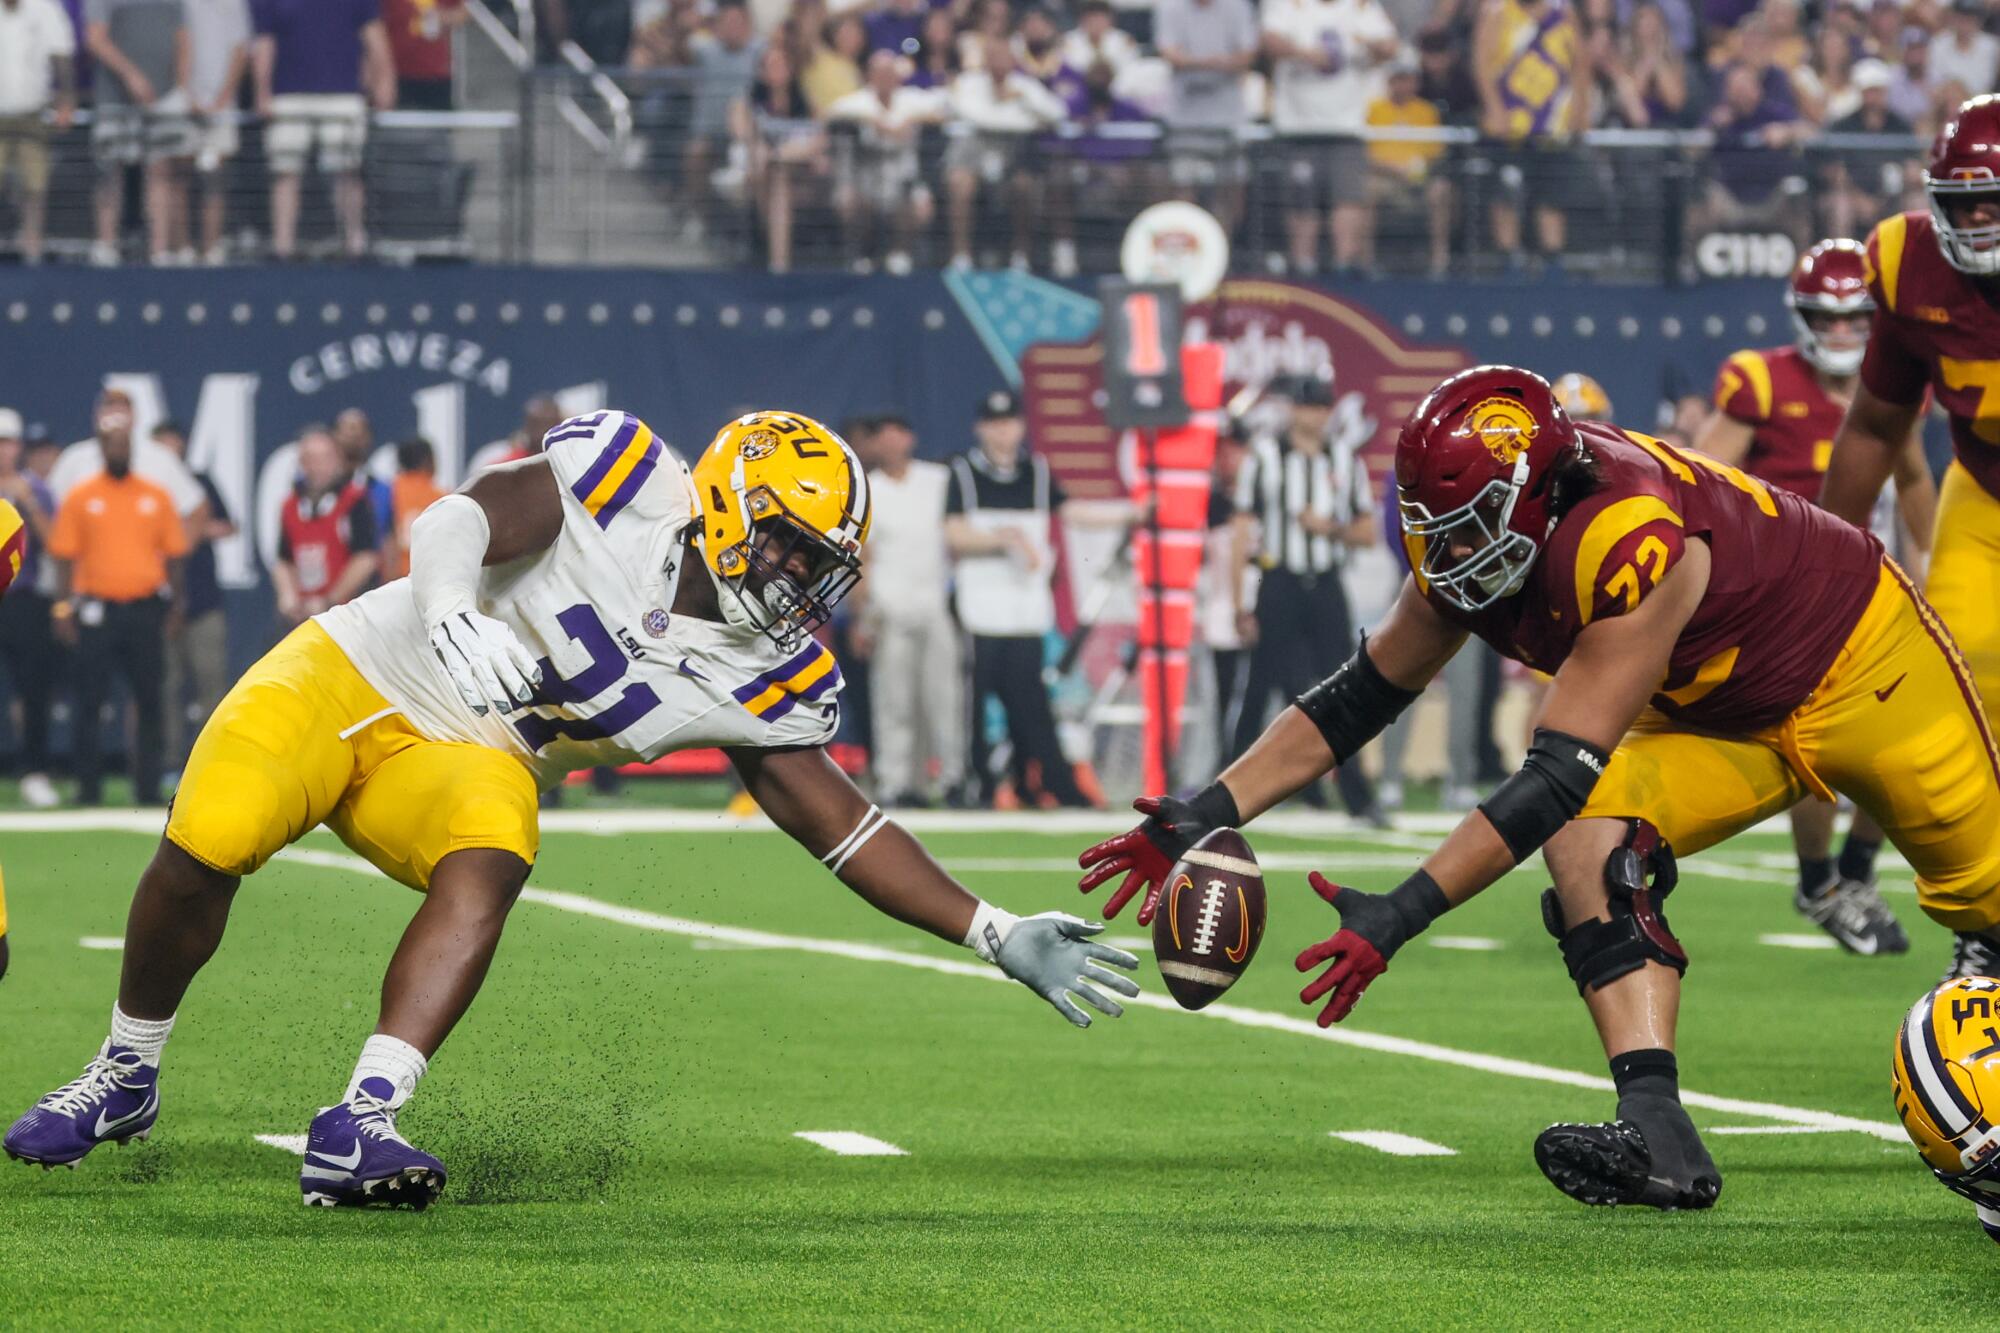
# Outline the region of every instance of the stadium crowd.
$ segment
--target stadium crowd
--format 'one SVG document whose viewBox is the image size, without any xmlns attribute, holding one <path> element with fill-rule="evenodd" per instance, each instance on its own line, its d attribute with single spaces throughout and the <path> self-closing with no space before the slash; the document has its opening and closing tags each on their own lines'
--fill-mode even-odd
<svg viewBox="0 0 2000 1333">
<path fill-rule="evenodd" d="M 1911 151 L 1964 96 L 1995 89 L 2000 21 L 1987 0 L 1835 0 L 1810 8 L 1795 0 L 1075 0 L 1049 5 L 987 0 L 537 0 L 534 10 L 543 56 L 581 49 L 628 93 L 677 239 L 753 235 L 752 253 L 779 271 L 805 262 L 906 271 L 915 264 L 1011 263 L 1064 275 L 1101 266 L 1124 218 L 1155 198 L 1193 197 L 1216 211 L 1271 268 L 1296 273 L 1534 268 L 1564 253 L 1660 240 L 1663 226 L 1838 234 L 1912 196 Z M 369 109 L 449 109 L 462 0 L 0 0 L 0 162 L 25 259 L 42 257 L 52 146 L 74 151 L 81 106 L 96 172 L 93 262 L 143 256 L 161 264 L 297 254 L 301 181 L 314 166 L 329 184 L 334 255 L 367 253 Z M 231 254 L 232 210 L 254 212 L 265 239 Z"/>
</svg>

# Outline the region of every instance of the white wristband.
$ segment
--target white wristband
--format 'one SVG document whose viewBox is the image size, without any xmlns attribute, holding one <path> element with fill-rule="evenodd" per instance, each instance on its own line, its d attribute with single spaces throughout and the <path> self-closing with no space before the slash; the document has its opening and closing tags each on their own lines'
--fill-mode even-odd
<svg viewBox="0 0 2000 1333">
<path fill-rule="evenodd" d="M 963 944 L 989 963 L 997 963 L 999 951 L 1020 918 L 981 900 L 978 905 Z"/>
<path fill-rule="evenodd" d="M 483 508 L 469 496 L 455 494 L 444 497 L 427 508 L 413 523 L 411 531 L 411 583 L 415 604 L 423 624 L 434 627 L 456 612 L 474 609 L 478 579 L 490 541 L 490 526 Z"/>
</svg>

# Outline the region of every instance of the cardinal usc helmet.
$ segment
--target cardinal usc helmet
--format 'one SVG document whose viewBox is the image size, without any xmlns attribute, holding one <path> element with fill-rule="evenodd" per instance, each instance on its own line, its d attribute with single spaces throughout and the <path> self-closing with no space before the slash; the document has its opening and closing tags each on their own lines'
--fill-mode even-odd
<svg viewBox="0 0 2000 1333">
<path fill-rule="evenodd" d="M 1605 421 L 1611 418 L 1613 409 L 1607 393 L 1598 381 L 1588 375 L 1572 372 L 1557 379 L 1551 388 L 1555 399 L 1574 421 Z"/>
<path fill-rule="evenodd" d="M 1399 508 L 1411 565 L 1422 581 L 1448 603 L 1468 612 L 1478 611 L 1520 590 L 1552 525 L 1549 481 L 1557 463 L 1582 449 L 1574 423 L 1542 376 L 1520 368 L 1490 365 L 1462 371 L 1441 383 L 1417 406 L 1399 433 L 1394 456 Z"/>
<path fill-rule="evenodd" d="M 18 510 L 8 501 L 0 500 L 0 597 L 5 595 L 21 572 L 25 560 L 27 534 L 24 519 Z"/>
<path fill-rule="evenodd" d="M 1910 1138 L 1942 1184 L 1979 1205 L 1982 1225 L 2000 1242 L 2000 1091 L 2000 980 L 1983 976 L 1953 979 L 1929 992 L 1910 1009 L 1899 1028 L 1892 1055 L 1892 1086 L 1896 1110 Z"/>
<path fill-rule="evenodd" d="M 844 438 L 820 422 L 795 413 L 762 410 L 733 420 L 721 429 L 691 469 L 700 509 L 699 546 L 705 567 L 716 584 L 724 616 L 732 625 L 765 633 L 783 650 L 793 650 L 830 617 L 833 609 L 860 578 L 860 549 L 869 531 L 871 507 L 866 472 Z"/>
<path fill-rule="evenodd" d="M 1940 249 L 1949 263 L 1959 271 L 1980 277 L 2000 274 L 2000 224 L 1974 227 L 1955 226 L 1950 219 L 1950 206 L 1983 196 L 2000 203 L 2000 96 L 1985 94 L 1966 101 L 1938 131 L 1923 178 Z"/>
<path fill-rule="evenodd" d="M 1850 239 L 1827 239 L 1816 244 L 1799 259 L 1788 282 L 1785 299 L 1793 321 L 1797 347 L 1809 364 L 1829 376 L 1848 377 L 1858 372 L 1866 350 L 1867 320 L 1876 307 L 1867 287 L 1866 253 L 1861 244 Z M 1859 324 L 1840 335 L 1828 325 L 1843 317 Z"/>
</svg>

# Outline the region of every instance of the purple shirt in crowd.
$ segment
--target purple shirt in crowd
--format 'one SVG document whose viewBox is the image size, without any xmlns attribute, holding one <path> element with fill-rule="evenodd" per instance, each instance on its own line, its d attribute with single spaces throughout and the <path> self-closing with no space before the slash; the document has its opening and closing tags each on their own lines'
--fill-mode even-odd
<svg viewBox="0 0 2000 1333">
<path fill-rule="evenodd" d="M 251 0 L 256 34 L 274 37 L 276 50 L 272 87 L 273 94 L 355 94 L 361 92 L 362 28 L 381 19 L 380 0 Z"/>
</svg>

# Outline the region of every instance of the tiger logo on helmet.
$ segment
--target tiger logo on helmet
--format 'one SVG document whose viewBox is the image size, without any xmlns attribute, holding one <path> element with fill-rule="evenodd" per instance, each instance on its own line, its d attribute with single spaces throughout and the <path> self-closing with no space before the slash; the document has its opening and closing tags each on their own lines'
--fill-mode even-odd
<svg viewBox="0 0 2000 1333">
<path fill-rule="evenodd" d="M 716 586 L 725 619 L 734 627 L 765 633 L 782 650 L 793 651 L 822 624 L 860 578 L 860 551 L 870 527 L 871 507 L 866 474 L 850 445 L 836 432 L 810 417 L 783 411 L 761 411 L 741 416 L 722 427 L 691 469 L 701 517 L 697 541 L 703 563 Z"/>
<path fill-rule="evenodd" d="M 1892 1086 L 1896 1111 L 1907 1133 L 1942 1185 L 1975 1203 L 1982 1228 L 2000 1243 L 2000 1010 L 2000 979 L 1964 976 L 1938 986 L 1914 1004 L 1900 1025 L 1892 1054 Z"/>
</svg>

